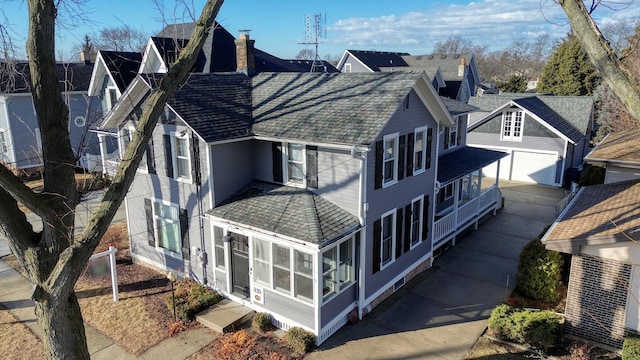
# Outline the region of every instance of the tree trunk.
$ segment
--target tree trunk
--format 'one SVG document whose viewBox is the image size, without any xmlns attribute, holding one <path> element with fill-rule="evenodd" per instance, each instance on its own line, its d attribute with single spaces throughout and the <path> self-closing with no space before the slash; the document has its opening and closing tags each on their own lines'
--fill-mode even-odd
<svg viewBox="0 0 640 360">
<path fill-rule="evenodd" d="M 87 346 L 84 324 L 76 294 L 72 292 L 65 301 L 61 301 L 57 306 L 52 306 L 53 302 L 48 301 L 42 302 L 36 302 L 36 307 L 35 312 L 40 326 L 43 331 L 42 335 L 44 345 L 48 352 L 48 356 L 53 359 L 88 359 L 90 358 Z"/>
<path fill-rule="evenodd" d="M 572 32 L 576 37 L 589 56 L 590 60 L 610 87 L 620 99 L 633 117 L 640 122 L 640 86 L 629 72 L 625 70 L 617 56 L 601 33 L 589 14 L 581 0 L 560 0 L 559 2 L 567 16 L 571 25 Z"/>
</svg>

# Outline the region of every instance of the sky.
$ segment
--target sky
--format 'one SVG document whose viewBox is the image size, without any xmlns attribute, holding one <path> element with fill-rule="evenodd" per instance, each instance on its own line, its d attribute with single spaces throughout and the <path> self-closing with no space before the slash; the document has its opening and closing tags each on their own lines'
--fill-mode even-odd
<svg viewBox="0 0 640 360">
<path fill-rule="evenodd" d="M 432 53 L 434 43 L 458 34 L 478 45 L 486 46 L 491 50 L 503 49 L 516 40 L 531 40 L 541 34 L 548 33 L 555 39 L 562 39 L 570 29 L 561 7 L 552 0 L 475 0 L 434 1 L 424 0 L 325 0 L 321 1 L 299 0 L 226 0 L 216 20 L 237 38 L 240 30 L 251 30 L 250 37 L 256 41 L 255 47 L 282 58 L 293 58 L 300 50 L 309 46 L 301 43 L 310 41 L 305 38 L 305 15 L 322 14 L 323 31 L 318 50 L 319 55 L 338 57 L 347 49 L 408 52 L 415 55 Z M 185 0 L 195 12 L 177 8 L 175 0 L 87 0 L 81 15 L 90 21 L 81 21 L 79 16 L 63 13 L 66 25 L 57 29 L 57 52 L 68 56 L 83 40 L 85 34 L 97 33 L 101 28 L 128 25 L 151 35 L 162 29 L 162 16 L 168 22 L 190 22 L 194 12 L 199 15 L 205 0 Z M 20 50 L 24 49 L 28 29 L 27 6 L 25 0 L 0 0 L 0 20 Z M 602 6 L 594 12 L 594 18 L 600 26 L 617 22 L 634 22 L 640 19 L 640 0 L 630 0 L 629 4 L 614 12 Z"/>
</svg>

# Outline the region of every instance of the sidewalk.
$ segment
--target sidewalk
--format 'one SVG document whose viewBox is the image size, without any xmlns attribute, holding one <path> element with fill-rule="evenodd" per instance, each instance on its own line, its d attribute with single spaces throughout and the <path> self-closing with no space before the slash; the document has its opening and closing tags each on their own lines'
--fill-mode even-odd
<svg viewBox="0 0 640 360">
<path fill-rule="evenodd" d="M 130 354 L 94 328 L 85 322 L 85 330 L 89 352 L 92 359 L 118 360 L 139 359 L 151 360 L 162 359 L 185 359 L 211 342 L 214 338 L 209 329 L 201 328 L 189 330 L 167 339 L 152 347 L 140 356 Z M 37 322 L 34 311 L 34 302 L 30 300 L 31 286 L 23 276 L 0 259 L 0 304 L 9 311 L 26 326 L 30 328 L 36 336 L 41 337 L 41 330 Z"/>
</svg>

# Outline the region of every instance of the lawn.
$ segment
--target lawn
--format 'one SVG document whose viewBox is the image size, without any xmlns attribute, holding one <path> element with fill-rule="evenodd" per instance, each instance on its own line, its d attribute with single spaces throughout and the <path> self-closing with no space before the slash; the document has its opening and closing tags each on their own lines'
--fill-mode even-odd
<svg viewBox="0 0 640 360">
<path fill-rule="evenodd" d="M 41 340 L 26 326 L 23 324 L 7 310 L 0 305 L 0 332 L 2 341 L 0 341 L 0 354 L 2 354 L 2 359 L 8 360 L 29 359 L 33 360 L 46 359 Z"/>
</svg>

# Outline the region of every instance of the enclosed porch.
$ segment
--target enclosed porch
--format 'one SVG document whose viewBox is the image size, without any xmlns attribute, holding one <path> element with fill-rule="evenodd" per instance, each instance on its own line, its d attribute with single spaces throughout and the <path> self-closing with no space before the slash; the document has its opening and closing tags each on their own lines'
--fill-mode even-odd
<svg viewBox="0 0 640 360">
<path fill-rule="evenodd" d="M 508 155 L 502 152 L 472 147 L 465 147 L 456 151 L 441 156 L 438 161 L 438 188 L 436 189 L 435 214 L 432 236 L 433 251 L 435 251 L 472 224 L 476 226 L 479 219 L 490 212 L 494 212 L 500 208 L 501 204 L 502 194 L 498 186 L 500 159 Z M 497 162 L 496 173 L 490 178 L 483 176 L 482 168 Z"/>
</svg>

